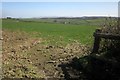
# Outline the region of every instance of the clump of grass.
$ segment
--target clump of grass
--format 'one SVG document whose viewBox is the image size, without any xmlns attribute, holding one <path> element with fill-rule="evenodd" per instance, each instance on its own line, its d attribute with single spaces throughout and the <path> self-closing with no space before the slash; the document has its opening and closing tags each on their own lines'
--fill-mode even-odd
<svg viewBox="0 0 120 80">
<path fill-rule="evenodd" d="M 102 33 L 114 35 L 112 36 L 116 35 L 119 36 L 120 34 L 120 32 L 119 19 L 117 18 L 108 17 L 110 18 L 106 18 L 106 19 L 103 26 L 101 30 L 102 30 Z M 120 40 L 110 39 L 102 39 L 101 50 L 102 51 L 106 53 L 110 53 L 108 54 L 113 53 L 115 54 L 117 50 L 117 54 L 118 53 L 120 52 L 119 48 L 120 50 Z M 111 56 L 113 56 L 112 54 Z"/>
<path fill-rule="evenodd" d="M 109 18 L 105 18 L 105 21 L 103 25 L 102 26 L 102 33 L 116 34 L 119 34 L 120 36 L 120 32 L 119 29 L 120 31 L 119 20 L 118 18 L 111 17 L 107 17 Z"/>
</svg>

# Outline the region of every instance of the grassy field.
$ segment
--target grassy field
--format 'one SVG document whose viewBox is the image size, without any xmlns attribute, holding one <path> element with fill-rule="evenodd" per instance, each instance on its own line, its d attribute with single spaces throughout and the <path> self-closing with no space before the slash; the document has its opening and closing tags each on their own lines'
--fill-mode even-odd
<svg viewBox="0 0 120 80">
<path fill-rule="evenodd" d="M 67 24 L 51 22 L 33 21 L 14 20 L 12 19 L 3 19 L 2 21 L 3 35 L 3 39 L 1 39 L 3 42 L 2 50 L 3 52 L 2 56 L 3 66 L 3 71 L 4 77 L 15 78 L 40 78 L 53 77 L 57 77 L 55 78 L 61 77 L 64 75 L 59 66 L 58 65 L 64 62 L 67 62 L 75 57 L 80 57 L 88 55 L 90 53 L 89 49 L 90 48 L 85 45 L 87 44 L 90 46 L 94 45 L 93 44 L 93 33 L 98 26 L 92 25 L 91 25 L 87 22 L 82 20 L 82 23 L 86 23 L 84 24 Z M 93 21 L 91 20 L 91 22 L 95 22 Z"/>
<path fill-rule="evenodd" d="M 3 29 L 15 30 L 19 30 L 28 32 L 31 36 L 38 37 L 43 37 L 41 38 L 46 39 L 48 40 L 44 43 L 51 44 L 57 44 L 55 45 L 62 44 L 62 45 L 76 41 L 81 43 L 83 44 L 87 44 L 91 45 L 93 40 L 93 32 L 94 32 L 96 28 L 98 28 L 97 26 L 93 25 L 91 25 L 85 21 L 83 21 L 81 22 L 85 24 L 78 25 L 72 24 L 68 24 L 52 23 L 48 23 L 37 21 L 30 22 L 20 21 L 14 20 L 8 19 L 10 20 L 4 19 L 2 22 L 3 25 L 2 26 Z M 32 32 L 37 32 L 37 35 L 32 34 Z M 93 19 L 92 23 L 94 21 Z"/>
</svg>

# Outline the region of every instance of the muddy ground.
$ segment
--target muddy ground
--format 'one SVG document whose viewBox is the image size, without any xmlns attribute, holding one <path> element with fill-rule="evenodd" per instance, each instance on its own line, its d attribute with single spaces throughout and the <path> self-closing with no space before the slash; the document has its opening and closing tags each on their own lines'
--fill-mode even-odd
<svg viewBox="0 0 120 80">
<path fill-rule="evenodd" d="M 3 30 L 3 35 L 2 44 L 3 44 L 2 48 L 3 54 L 2 52 L 3 67 L 2 65 L 3 73 L 3 77 L 14 78 L 64 78 L 64 75 L 60 67 L 57 66 L 62 63 L 66 63 L 70 61 L 72 58 L 76 57 L 80 57 L 88 54 L 84 53 L 87 51 L 87 47 L 76 42 L 65 45 L 67 46 L 62 46 L 56 45 L 58 46 L 52 45 L 43 44 L 41 43 L 48 40 L 41 39 L 43 38 L 39 38 L 31 37 L 28 33 L 21 31 L 17 31 L 13 32 L 8 30 Z M 34 33 L 32 34 L 36 34 L 38 33 Z"/>
</svg>

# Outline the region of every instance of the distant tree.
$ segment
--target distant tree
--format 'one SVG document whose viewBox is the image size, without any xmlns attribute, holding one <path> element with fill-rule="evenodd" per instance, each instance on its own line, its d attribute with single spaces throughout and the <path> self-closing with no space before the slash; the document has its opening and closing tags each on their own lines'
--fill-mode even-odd
<svg viewBox="0 0 120 80">
<path fill-rule="evenodd" d="M 7 17 L 7 19 L 13 19 L 11 17 Z"/>
<path fill-rule="evenodd" d="M 57 20 L 52 21 L 55 22 L 57 22 Z"/>
</svg>

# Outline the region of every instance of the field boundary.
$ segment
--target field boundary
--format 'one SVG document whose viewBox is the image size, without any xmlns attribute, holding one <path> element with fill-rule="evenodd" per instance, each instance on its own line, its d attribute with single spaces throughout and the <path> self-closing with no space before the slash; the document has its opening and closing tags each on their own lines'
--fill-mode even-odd
<svg viewBox="0 0 120 80">
<path fill-rule="evenodd" d="M 103 32 L 99 29 L 96 29 L 96 30 L 93 35 L 94 37 L 94 44 L 92 53 L 94 53 L 98 52 L 101 39 L 101 38 L 113 40 L 120 40 L 120 35 L 116 34 L 106 33 L 101 33 Z"/>
</svg>

